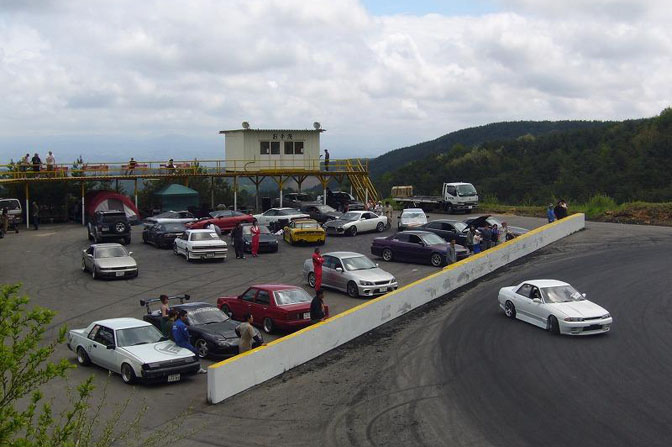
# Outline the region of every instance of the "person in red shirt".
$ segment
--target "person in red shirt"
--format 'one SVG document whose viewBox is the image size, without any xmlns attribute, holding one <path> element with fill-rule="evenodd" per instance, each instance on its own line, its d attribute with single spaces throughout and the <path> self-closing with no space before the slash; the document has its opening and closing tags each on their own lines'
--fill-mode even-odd
<svg viewBox="0 0 672 447">
<path fill-rule="evenodd" d="M 260 229 L 256 219 L 254 219 L 250 231 L 252 235 L 252 239 L 251 252 L 253 257 L 257 257 L 259 247 L 260 233 Z"/>
<path fill-rule="evenodd" d="M 314 253 L 312 256 L 313 265 L 314 269 L 315 281 L 315 291 L 321 291 L 322 275 L 322 266 L 324 262 L 324 258 L 321 256 L 319 248 L 315 248 Z"/>
</svg>

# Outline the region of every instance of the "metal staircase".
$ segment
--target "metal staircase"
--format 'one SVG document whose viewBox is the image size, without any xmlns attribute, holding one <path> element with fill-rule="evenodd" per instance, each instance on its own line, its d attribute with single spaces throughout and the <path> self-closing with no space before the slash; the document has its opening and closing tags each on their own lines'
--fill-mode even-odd
<svg viewBox="0 0 672 447">
<path fill-rule="evenodd" d="M 359 200 L 365 203 L 372 200 L 376 202 L 380 200 L 380 197 L 370 179 L 366 166 L 362 164 L 361 160 L 357 159 L 350 159 L 346 161 L 347 172 L 348 178 L 353 188 L 353 191 Z"/>
</svg>

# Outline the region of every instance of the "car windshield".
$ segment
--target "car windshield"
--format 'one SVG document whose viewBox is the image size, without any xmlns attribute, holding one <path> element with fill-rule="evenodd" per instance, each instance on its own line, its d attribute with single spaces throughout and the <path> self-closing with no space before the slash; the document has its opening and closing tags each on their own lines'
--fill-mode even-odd
<svg viewBox="0 0 672 447">
<path fill-rule="evenodd" d="M 6 208 L 9 210 L 19 209 L 19 202 L 15 200 L 0 200 L 0 210 Z"/>
<path fill-rule="evenodd" d="M 585 300 L 582 294 L 571 286 L 567 285 L 553 287 L 541 288 L 542 295 L 546 303 L 564 303 L 568 302 L 581 301 Z"/>
<path fill-rule="evenodd" d="M 298 288 L 294 289 L 287 289 L 279 291 L 275 291 L 274 293 L 276 304 L 280 306 L 294 304 L 299 303 L 310 302 L 313 298 L 303 289 Z"/>
<path fill-rule="evenodd" d="M 368 258 L 364 256 L 360 256 L 358 257 L 354 257 L 341 259 L 346 271 L 351 271 L 372 269 L 377 267 L 375 263 Z"/>
<path fill-rule="evenodd" d="M 492 226 L 493 225 L 497 225 L 500 229 L 502 226 L 502 225 L 500 221 L 492 217 L 488 217 L 486 220 L 486 222 Z"/>
<path fill-rule="evenodd" d="M 210 216 L 214 218 L 215 217 L 231 217 L 233 212 L 231 211 L 225 210 L 221 210 L 223 211 L 214 211 L 209 213 Z"/>
<path fill-rule="evenodd" d="M 156 343 L 166 339 L 157 328 L 152 325 L 144 326 L 116 330 L 117 346 L 121 347 L 125 347 L 146 344 Z"/>
<path fill-rule="evenodd" d="M 312 197 L 306 194 L 296 194 L 294 198 L 294 200 L 303 201 L 312 201 Z"/>
<path fill-rule="evenodd" d="M 265 226 L 261 226 L 261 225 L 257 227 L 259 227 L 261 235 L 262 234 L 270 234 L 270 230 Z M 242 227 L 243 229 L 243 234 L 251 234 L 251 225 L 246 225 Z"/>
<path fill-rule="evenodd" d="M 349 213 L 345 213 L 341 218 L 343 220 L 352 221 L 359 220 L 361 214 L 352 212 L 347 212 Z"/>
<path fill-rule="evenodd" d="M 421 236 L 421 238 L 426 245 L 432 245 L 445 244 L 447 243 L 444 239 L 439 236 L 435 234 L 431 233 L 432 234 L 425 234 Z"/>
<path fill-rule="evenodd" d="M 179 232 L 183 232 L 187 229 L 186 228 L 184 224 L 180 224 L 177 223 L 173 224 L 165 224 L 161 226 L 162 231 L 167 232 L 174 233 Z"/>
<path fill-rule="evenodd" d="M 284 216 L 290 215 L 294 215 L 298 213 L 298 211 L 294 209 L 284 209 L 279 211 L 279 215 L 286 215 Z"/>
<path fill-rule="evenodd" d="M 192 241 L 207 241 L 215 239 L 219 239 L 219 236 L 214 232 L 200 232 L 198 233 L 192 233 L 191 240 Z"/>
<path fill-rule="evenodd" d="M 128 252 L 123 247 L 119 246 L 120 247 L 113 247 L 97 248 L 95 251 L 95 257 L 98 259 L 119 257 L 123 257 L 128 256 Z"/>
<path fill-rule="evenodd" d="M 466 197 L 475 196 L 477 195 L 477 192 L 473 185 L 469 184 L 464 184 L 466 185 L 459 185 L 456 187 L 458 195 Z"/>
<path fill-rule="evenodd" d="M 176 218 L 180 216 L 176 213 L 171 211 L 167 212 L 166 212 L 153 216 L 154 219 L 163 218 Z"/>
<path fill-rule="evenodd" d="M 225 313 L 215 307 L 202 307 L 188 310 L 187 314 L 188 320 L 191 325 L 199 325 L 206 324 L 223 322 L 228 320 L 229 318 Z"/>
<path fill-rule="evenodd" d="M 404 212 L 402 215 L 402 219 L 421 219 L 425 218 L 425 214 L 420 212 Z"/>
<path fill-rule="evenodd" d="M 461 222 L 451 222 L 451 223 L 457 232 L 461 232 L 465 231 L 468 227 L 469 226 Z"/>
<path fill-rule="evenodd" d="M 320 228 L 319 224 L 316 222 L 296 222 L 295 224 L 295 228 L 300 229 L 316 229 Z"/>
<path fill-rule="evenodd" d="M 336 210 L 330 206 L 326 205 L 319 205 L 321 206 L 317 206 L 317 208 L 320 212 L 324 213 L 335 212 Z"/>
</svg>

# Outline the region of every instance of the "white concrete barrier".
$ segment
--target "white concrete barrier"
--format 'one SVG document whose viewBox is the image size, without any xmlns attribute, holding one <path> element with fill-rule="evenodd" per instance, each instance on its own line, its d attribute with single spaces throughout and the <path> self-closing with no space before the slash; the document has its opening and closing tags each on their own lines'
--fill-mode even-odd
<svg viewBox="0 0 672 447">
<path fill-rule="evenodd" d="M 446 267 L 438 272 L 376 299 L 371 300 L 322 322 L 296 332 L 263 346 L 208 367 L 208 402 L 216 403 L 281 374 L 286 371 L 317 357 L 383 324 L 456 289 L 503 266 L 584 228 L 586 217 L 582 214 L 575 214 L 569 217 L 541 227 L 510 241 Z"/>
</svg>

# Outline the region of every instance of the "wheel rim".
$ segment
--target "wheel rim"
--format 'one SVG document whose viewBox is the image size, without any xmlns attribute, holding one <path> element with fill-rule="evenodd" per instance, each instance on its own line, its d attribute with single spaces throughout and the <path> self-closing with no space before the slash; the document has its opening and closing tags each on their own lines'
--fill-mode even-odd
<svg viewBox="0 0 672 447">
<path fill-rule="evenodd" d="M 513 305 L 509 302 L 507 301 L 505 305 L 505 313 L 507 317 L 511 317 L 513 314 Z"/>
<path fill-rule="evenodd" d="M 199 339 L 196 343 L 196 348 L 198 352 L 199 357 L 204 358 L 208 355 L 208 349 L 207 344 L 205 340 Z"/>
<path fill-rule="evenodd" d="M 82 263 L 81 267 L 83 272 L 87 271 L 86 270 L 86 266 L 84 261 L 82 261 Z"/>
<path fill-rule="evenodd" d="M 77 359 L 79 363 L 83 365 L 85 363 L 85 359 L 84 354 L 82 351 L 82 347 L 77 350 Z"/>
<path fill-rule="evenodd" d="M 117 232 L 118 233 L 122 233 L 125 229 L 125 225 L 122 223 L 120 222 L 116 224 L 115 228 Z"/>
<path fill-rule="evenodd" d="M 377 225 L 377 231 L 380 232 L 384 231 L 384 226 L 382 222 Z"/>
<path fill-rule="evenodd" d="M 392 254 L 391 250 L 387 249 L 385 249 L 382 254 L 384 256 L 382 256 L 385 261 L 390 261 L 392 258 Z"/>
<path fill-rule="evenodd" d="M 353 236 L 355 236 L 357 233 L 357 228 L 353 226 L 350 230 L 350 234 Z"/>
<path fill-rule="evenodd" d="M 232 318 L 232 313 L 229 307 L 225 305 L 222 307 L 222 311 L 231 318 Z"/>
<path fill-rule="evenodd" d="M 431 258 L 431 262 L 433 266 L 440 266 L 442 262 L 441 256 L 437 254 L 433 254 Z"/>
<path fill-rule="evenodd" d="M 96 270 L 95 266 L 94 266 L 91 271 L 92 275 L 92 278 L 95 279 L 97 275 L 96 274 Z"/>
<path fill-rule="evenodd" d="M 316 284 L 316 279 L 314 273 L 311 272 L 309 275 L 308 280 L 309 285 L 314 288 Z"/>
<path fill-rule="evenodd" d="M 263 327 L 265 332 L 270 333 L 271 333 L 273 327 L 272 322 L 269 318 L 265 318 L 264 320 Z"/>
<path fill-rule="evenodd" d="M 358 290 L 356 284 L 355 284 L 352 282 L 351 281 L 348 285 L 348 293 L 351 297 L 355 297 L 358 296 Z"/>
<path fill-rule="evenodd" d="M 122 367 L 121 372 L 122 378 L 126 383 L 130 383 L 132 379 L 130 368 L 126 363 Z"/>
</svg>

